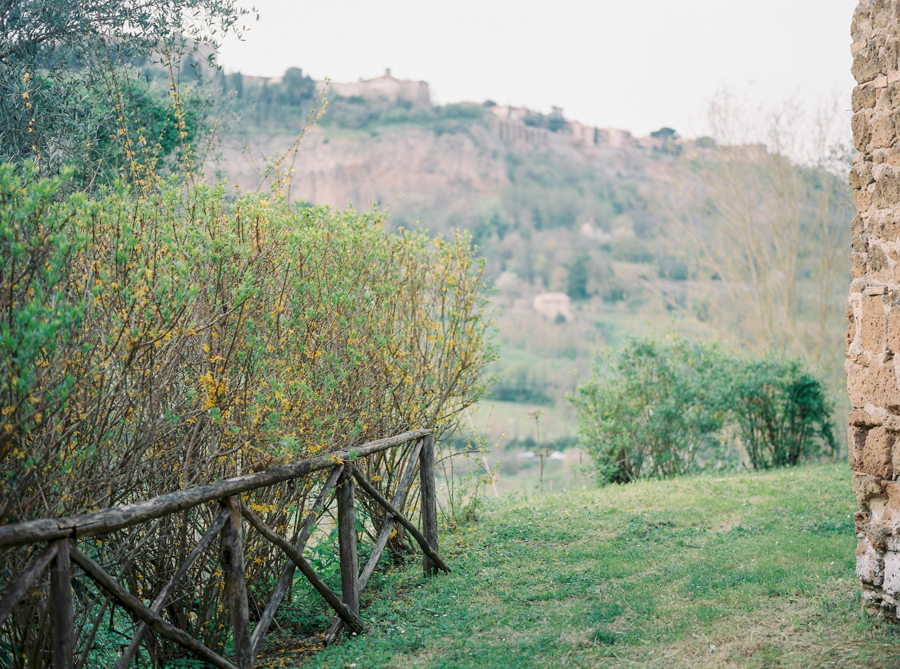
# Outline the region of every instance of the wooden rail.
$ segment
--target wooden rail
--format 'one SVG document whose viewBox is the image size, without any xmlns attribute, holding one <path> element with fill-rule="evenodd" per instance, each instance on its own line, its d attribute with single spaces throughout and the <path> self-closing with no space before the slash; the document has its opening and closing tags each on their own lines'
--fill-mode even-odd
<svg viewBox="0 0 900 669">
<path fill-rule="evenodd" d="M 116 669 L 129 667 L 150 631 L 187 649 L 203 661 L 222 669 L 251 669 L 277 611 L 298 569 L 338 616 L 326 635 L 326 642 L 332 642 L 344 625 L 359 633 L 366 629 L 359 612 L 359 600 L 386 546 L 395 523 L 406 529 L 423 550 L 423 567 L 426 577 L 450 569 L 438 554 L 433 438 L 427 430 L 415 430 L 350 449 L 194 488 L 164 494 L 141 502 L 66 518 L 38 520 L 0 527 L 0 548 L 45 543 L 47 548 L 36 551 L 0 599 L 0 628 L 46 570 L 50 570 L 50 627 L 53 669 L 71 669 L 74 665 L 75 633 L 71 563 L 75 564 L 109 596 L 100 613 L 100 619 L 112 600 L 141 622 L 117 662 Z M 103 535 L 212 502 L 220 505 L 212 523 L 149 607 L 77 546 L 78 538 Z M 234 651 L 233 661 L 225 658 L 161 616 L 166 602 L 190 568 L 217 536 L 219 540 L 219 560 L 224 578 L 224 598 L 228 611 Z M 248 505 L 242 504 L 240 495 L 326 469 L 331 471 L 292 544 L 271 528 Z M 243 550 L 242 517 L 263 538 L 281 551 L 288 560 L 251 635 Z M 340 597 L 322 580 L 302 552 L 316 524 L 333 496 L 337 504 L 337 526 L 341 583 Z M 367 479 L 357 464 L 363 457 L 412 443 L 408 461 L 391 502 Z M 384 509 L 387 514 L 366 565 L 359 573 L 355 504 L 358 487 Z M 421 496 L 421 531 L 401 512 L 418 466 Z M 94 635 L 80 656 L 86 658 Z"/>
</svg>

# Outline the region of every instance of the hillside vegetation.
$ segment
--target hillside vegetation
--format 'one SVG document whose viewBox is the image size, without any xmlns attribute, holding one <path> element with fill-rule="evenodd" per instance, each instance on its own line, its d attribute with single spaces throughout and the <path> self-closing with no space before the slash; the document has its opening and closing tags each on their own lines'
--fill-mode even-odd
<svg viewBox="0 0 900 669">
<path fill-rule="evenodd" d="M 521 449 L 533 434 L 526 411 L 536 405 L 564 426 L 552 439 L 559 449 L 573 442 L 576 424 L 563 396 L 585 378 L 602 347 L 621 343 L 628 335 L 673 332 L 691 339 L 722 342 L 727 349 L 801 357 L 826 382 L 839 419 L 846 410 L 842 350 L 848 234 L 852 203 L 835 146 L 823 142 L 827 153 L 791 162 L 804 128 L 770 124 L 771 147 L 741 143 L 733 129 L 721 129 L 722 145 L 710 137 L 676 142 L 674 133 L 613 147 L 575 141 L 561 116 L 540 142 L 503 139 L 489 103 L 439 106 L 332 96 L 325 113 L 292 158 L 295 175 L 291 196 L 310 203 L 388 209 L 391 229 L 421 226 L 433 234 L 468 228 L 496 289 L 494 298 L 502 358 L 490 368 L 497 379 L 473 424 L 491 442 Z M 248 189 L 261 182 L 258 165 L 290 148 L 307 117 L 304 105 L 276 104 L 283 82 L 265 95 L 248 87 L 239 104 L 250 123 L 240 132 L 223 134 L 219 166 L 224 176 Z M 532 297 L 546 290 L 570 295 L 574 318 L 566 322 L 547 321 L 532 309 Z M 719 110 L 733 122 L 742 110 Z"/>
</svg>

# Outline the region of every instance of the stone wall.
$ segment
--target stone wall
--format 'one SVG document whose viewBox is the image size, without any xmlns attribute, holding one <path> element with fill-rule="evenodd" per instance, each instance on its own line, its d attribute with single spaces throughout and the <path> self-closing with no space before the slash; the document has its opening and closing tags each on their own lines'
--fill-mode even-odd
<svg viewBox="0 0 900 669">
<path fill-rule="evenodd" d="M 850 462 L 859 509 L 855 516 L 858 541 L 856 570 L 863 585 L 868 611 L 894 619 L 900 618 L 900 421 L 900 390 L 897 383 L 900 370 L 900 59 L 900 0 L 860 0 L 854 15 L 852 29 L 853 74 L 859 84 L 852 93 L 854 142 L 859 152 L 849 176 L 859 214 L 852 222 L 852 279 L 849 298 L 846 367 L 849 394 L 852 406 L 848 438 Z"/>
</svg>

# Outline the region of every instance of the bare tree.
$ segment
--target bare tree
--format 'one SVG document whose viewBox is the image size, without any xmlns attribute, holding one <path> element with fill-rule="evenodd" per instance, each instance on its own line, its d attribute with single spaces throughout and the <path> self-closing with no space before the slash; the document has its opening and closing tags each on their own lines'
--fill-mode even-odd
<svg viewBox="0 0 900 669">
<path fill-rule="evenodd" d="M 693 169 L 683 169 L 679 200 L 668 204 L 672 222 L 668 243 L 694 267 L 696 289 L 715 304 L 713 324 L 736 336 L 740 343 L 760 351 L 799 355 L 832 377 L 839 372 L 843 318 L 843 283 L 848 275 L 849 222 L 852 217 L 852 198 L 843 176 L 850 160 L 839 130 L 842 118 L 837 103 L 810 116 L 792 102 L 767 110 L 739 104 L 729 92 L 720 92 L 710 104 L 709 119 L 713 141 L 705 144 L 703 160 L 692 162 Z"/>
</svg>

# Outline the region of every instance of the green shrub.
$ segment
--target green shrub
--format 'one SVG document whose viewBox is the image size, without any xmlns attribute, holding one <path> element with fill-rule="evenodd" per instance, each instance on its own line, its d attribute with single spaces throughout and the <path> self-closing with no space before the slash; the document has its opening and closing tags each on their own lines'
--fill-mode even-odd
<svg viewBox="0 0 900 669">
<path fill-rule="evenodd" d="M 609 242 L 610 253 L 614 259 L 627 262 L 640 263 L 649 263 L 653 262 L 654 258 L 653 254 L 644 241 L 635 236 L 626 235 L 615 237 Z"/>
<path fill-rule="evenodd" d="M 99 197 L 65 196 L 63 180 L 22 179 L 10 166 L 0 171 L 0 523 L 73 515 L 268 467 L 283 461 L 325 453 L 414 428 L 430 427 L 439 439 L 453 429 L 458 415 L 482 395 L 484 366 L 492 360 L 480 267 L 467 237 L 431 240 L 422 232 L 385 233 L 380 215 L 291 206 L 281 195 L 240 195 L 230 204 L 222 187 L 159 184 L 138 195 L 122 188 Z M 142 600 L 152 599 L 210 521 L 210 509 L 202 507 L 151 527 L 143 525 L 112 534 L 91 549 L 99 560 L 115 565 L 123 582 Z M 215 647 L 224 642 L 220 577 L 192 580 L 193 590 L 172 603 L 172 614 L 193 620 L 190 632 Z M 317 488 L 306 480 L 257 491 L 245 501 L 285 534 L 302 517 Z M 264 541 L 246 547 L 250 589 L 275 577 L 281 560 Z M 368 466 L 371 478 L 387 488 L 395 480 L 402 455 L 393 451 Z M 39 598 L 31 598 L 10 629 L 31 630 L 24 622 L 47 614 Z M 13 548 L 0 554 L 0 573 L 18 573 L 28 551 Z M 215 574 L 214 556 L 204 556 L 196 568 Z M 367 509 L 377 528 L 384 515 L 379 509 Z"/>
<path fill-rule="evenodd" d="M 798 360 L 762 360 L 742 360 L 733 365 L 729 413 L 738 426 L 743 445 L 754 468 L 763 469 L 797 465 L 805 455 L 836 454 L 837 446 L 830 419 L 831 407 L 821 382 L 806 371 Z"/>
<path fill-rule="evenodd" d="M 707 380 L 716 374 L 720 352 L 714 348 L 677 339 L 661 343 L 652 339 L 630 340 L 621 348 L 608 351 L 604 359 L 605 369 L 595 366 L 590 380 L 569 397 L 578 412 L 579 443 L 592 457 L 603 479 L 609 482 L 628 482 L 643 477 L 664 477 L 688 472 L 694 467 L 698 450 L 706 436 L 715 432 L 722 426 L 722 414 L 715 391 L 710 389 Z"/>
<path fill-rule="evenodd" d="M 591 379 L 569 397 L 578 412 L 579 445 L 591 455 L 604 481 L 627 482 L 646 477 L 666 477 L 693 471 L 709 463 L 726 461 L 726 447 L 735 445 L 745 463 L 759 469 L 796 465 L 805 457 L 833 454 L 837 448 L 831 425 L 831 408 L 822 382 L 807 371 L 799 361 L 789 359 L 728 356 L 715 347 L 674 338 L 661 342 L 651 338 L 629 340 L 623 347 L 606 352 L 603 366 L 595 366 Z M 724 440 L 730 434 L 735 443 Z"/>
</svg>

